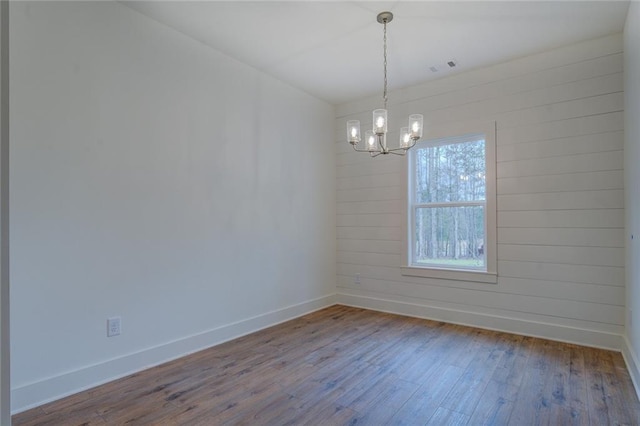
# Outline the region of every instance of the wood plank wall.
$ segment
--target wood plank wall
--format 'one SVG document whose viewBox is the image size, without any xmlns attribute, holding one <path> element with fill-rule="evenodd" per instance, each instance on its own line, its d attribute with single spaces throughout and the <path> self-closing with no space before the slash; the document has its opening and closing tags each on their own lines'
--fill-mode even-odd
<svg viewBox="0 0 640 426">
<path fill-rule="evenodd" d="M 371 111 L 382 103 L 377 97 L 338 106 L 335 139 L 337 155 L 337 290 L 342 303 L 470 324 L 618 349 L 624 321 L 623 89 L 622 35 L 612 35 L 481 69 L 453 75 L 426 84 L 390 93 L 390 125 L 396 132 L 410 112 L 424 113 L 427 126 L 457 123 L 496 121 L 497 128 L 498 284 L 488 284 L 401 276 L 404 210 L 406 198 L 403 188 L 405 158 L 390 156 L 371 159 L 365 154 L 353 152 L 345 140 L 347 119 L 360 119 L 364 129 L 371 125 Z M 361 274 L 361 284 L 355 284 L 354 275 Z M 394 145 L 398 135 L 390 133 L 390 139 Z"/>
</svg>

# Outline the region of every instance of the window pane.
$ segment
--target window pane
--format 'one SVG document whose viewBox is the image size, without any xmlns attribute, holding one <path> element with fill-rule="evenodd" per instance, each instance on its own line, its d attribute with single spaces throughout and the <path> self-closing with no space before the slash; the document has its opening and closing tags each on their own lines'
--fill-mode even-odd
<svg viewBox="0 0 640 426">
<path fill-rule="evenodd" d="M 484 206 L 475 206 L 471 207 L 421 208 L 415 209 L 415 229 L 414 266 L 440 266 L 454 268 L 460 268 L 485 269 L 484 243 L 485 239 L 484 219 L 485 211 Z"/>
<path fill-rule="evenodd" d="M 485 141 L 481 139 L 475 141 L 434 146 L 417 149 L 414 156 L 414 177 L 415 199 L 417 203 L 434 203 L 485 200 Z"/>
</svg>

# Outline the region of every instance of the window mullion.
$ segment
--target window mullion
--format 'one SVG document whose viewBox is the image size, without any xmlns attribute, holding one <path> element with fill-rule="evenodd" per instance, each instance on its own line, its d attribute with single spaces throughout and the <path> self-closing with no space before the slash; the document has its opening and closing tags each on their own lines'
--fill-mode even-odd
<svg viewBox="0 0 640 426">
<path fill-rule="evenodd" d="M 481 201 L 463 201 L 451 202 L 429 203 L 417 203 L 413 204 L 413 208 L 433 208 L 454 207 L 477 206 L 485 206 L 487 202 L 483 200 Z"/>
</svg>

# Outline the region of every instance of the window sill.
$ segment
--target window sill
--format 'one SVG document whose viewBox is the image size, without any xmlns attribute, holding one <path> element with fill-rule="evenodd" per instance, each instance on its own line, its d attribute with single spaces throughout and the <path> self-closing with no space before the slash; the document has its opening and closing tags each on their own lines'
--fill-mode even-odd
<svg viewBox="0 0 640 426">
<path fill-rule="evenodd" d="M 442 279 L 450 280 L 476 282 L 493 284 L 497 284 L 497 274 L 492 272 L 461 270 L 440 269 L 434 268 L 427 268 L 408 266 L 403 266 L 401 269 L 401 274 L 407 276 Z"/>
</svg>

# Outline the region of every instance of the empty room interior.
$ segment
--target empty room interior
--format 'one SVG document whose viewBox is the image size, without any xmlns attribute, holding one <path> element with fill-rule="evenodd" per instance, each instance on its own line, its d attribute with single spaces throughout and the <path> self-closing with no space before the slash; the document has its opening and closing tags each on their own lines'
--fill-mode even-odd
<svg viewBox="0 0 640 426">
<path fill-rule="evenodd" d="M 0 425 L 43 425 L 258 425 L 417 425 L 640 424 L 640 1 L 12 1 L 0 0 L 0 233 L 0 341 Z"/>
</svg>

